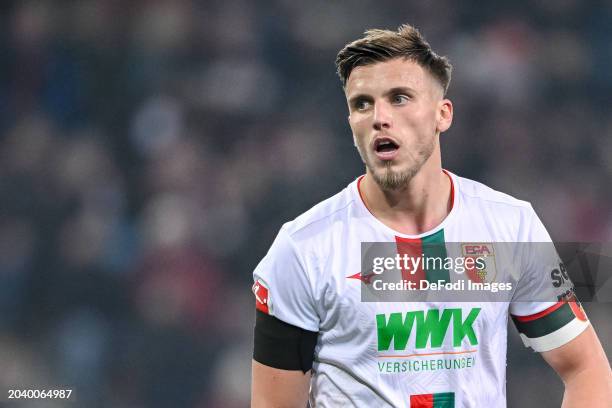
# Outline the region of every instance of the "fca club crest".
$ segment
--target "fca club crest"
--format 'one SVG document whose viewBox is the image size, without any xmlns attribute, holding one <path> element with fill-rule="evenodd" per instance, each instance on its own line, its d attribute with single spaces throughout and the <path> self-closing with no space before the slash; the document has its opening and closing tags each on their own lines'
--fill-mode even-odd
<svg viewBox="0 0 612 408">
<path fill-rule="evenodd" d="M 492 243 L 462 243 L 462 254 L 465 259 L 473 259 L 474 267 L 470 268 L 466 267 L 466 273 L 469 279 L 473 282 L 481 283 L 490 282 L 494 282 L 497 274 L 495 260 L 494 247 Z M 476 262 L 477 258 L 481 258 L 479 262 Z M 484 264 L 484 267 L 478 267 Z"/>
</svg>

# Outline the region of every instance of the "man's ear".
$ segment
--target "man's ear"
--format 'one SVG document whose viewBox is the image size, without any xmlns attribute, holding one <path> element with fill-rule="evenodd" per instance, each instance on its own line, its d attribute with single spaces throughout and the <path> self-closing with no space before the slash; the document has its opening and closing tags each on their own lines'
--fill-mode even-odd
<svg viewBox="0 0 612 408">
<path fill-rule="evenodd" d="M 453 115 L 453 107 L 452 102 L 448 99 L 442 99 L 439 103 L 438 110 L 438 114 L 437 125 L 436 127 L 437 131 L 441 133 L 449 129 L 452 123 Z"/>
</svg>

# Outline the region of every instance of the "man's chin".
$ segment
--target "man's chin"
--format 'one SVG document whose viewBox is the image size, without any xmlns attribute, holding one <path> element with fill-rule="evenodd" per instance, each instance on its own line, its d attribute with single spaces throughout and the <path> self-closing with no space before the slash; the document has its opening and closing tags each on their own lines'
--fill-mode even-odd
<svg viewBox="0 0 612 408">
<path fill-rule="evenodd" d="M 374 180 L 383 191 L 396 191 L 404 189 L 408 184 L 414 175 L 411 171 L 397 171 L 388 167 L 381 169 L 377 169 L 374 171 L 370 171 Z"/>
</svg>

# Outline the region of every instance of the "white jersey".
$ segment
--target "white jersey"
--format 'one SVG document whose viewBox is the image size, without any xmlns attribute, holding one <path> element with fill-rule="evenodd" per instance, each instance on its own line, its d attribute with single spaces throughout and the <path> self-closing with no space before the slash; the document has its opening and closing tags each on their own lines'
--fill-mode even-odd
<svg viewBox="0 0 612 408">
<path fill-rule="evenodd" d="M 515 199 L 477 182 L 447 172 L 452 182 L 452 209 L 442 223 L 431 231 L 415 236 L 398 233 L 385 225 L 372 215 L 362 201 L 359 189 L 360 177 L 336 195 L 320 203 L 282 228 L 268 253 L 254 271 L 254 286 L 257 308 L 291 325 L 319 333 L 314 357 L 309 404 L 315 407 L 363 406 L 373 407 L 386 406 L 419 408 L 440 407 L 506 407 L 505 380 L 508 319 L 511 315 L 525 343 L 537 351 L 546 351 L 563 345 L 581 333 L 589 324 L 579 305 L 550 298 L 549 302 L 533 302 L 533 295 L 551 286 L 550 270 L 558 266 L 558 256 L 525 266 L 529 277 L 518 280 L 510 302 L 471 303 L 393 302 L 362 302 L 361 242 L 423 242 L 427 241 L 471 243 L 514 242 L 550 242 L 550 237 L 529 203 Z"/>
</svg>

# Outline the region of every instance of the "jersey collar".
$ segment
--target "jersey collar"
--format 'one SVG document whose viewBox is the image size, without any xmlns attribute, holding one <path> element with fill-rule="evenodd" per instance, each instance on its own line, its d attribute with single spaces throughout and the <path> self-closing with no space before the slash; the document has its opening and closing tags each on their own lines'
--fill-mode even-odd
<svg viewBox="0 0 612 408">
<path fill-rule="evenodd" d="M 360 185 L 365 175 L 359 176 L 353 183 L 353 194 L 357 195 L 356 199 L 358 210 L 375 228 L 382 229 L 391 234 L 397 237 L 408 238 L 423 238 L 434 234 L 449 225 L 457 212 L 459 206 L 458 181 L 456 175 L 444 169 L 441 170 L 448 176 L 451 183 L 451 209 L 449 213 L 439 225 L 432 229 L 417 235 L 403 234 L 387 226 L 375 217 L 366 206 L 361 193 Z"/>
</svg>

